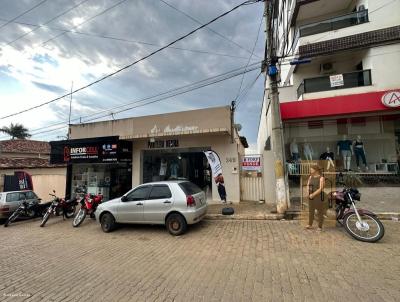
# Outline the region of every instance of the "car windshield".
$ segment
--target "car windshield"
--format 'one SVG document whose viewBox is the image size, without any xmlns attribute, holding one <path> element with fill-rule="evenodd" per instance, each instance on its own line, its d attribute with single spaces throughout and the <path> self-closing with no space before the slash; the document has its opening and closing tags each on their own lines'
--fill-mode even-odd
<svg viewBox="0 0 400 302">
<path fill-rule="evenodd" d="M 196 185 L 190 182 L 181 182 L 183 183 L 179 183 L 179 185 L 186 195 L 192 195 L 197 194 L 203 191 Z"/>
</svg>

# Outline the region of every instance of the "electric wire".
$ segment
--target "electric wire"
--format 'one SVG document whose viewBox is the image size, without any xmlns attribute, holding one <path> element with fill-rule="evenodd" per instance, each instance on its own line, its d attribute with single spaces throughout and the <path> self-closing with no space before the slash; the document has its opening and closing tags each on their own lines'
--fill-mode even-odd
<svg viewBox="0 0 400 302">
<path fill-rule="evenodd" d="M 52 30 L 60 31 L 64 31 L 67 33 L 88 36 L 117 41 L 129 43 L 145 45 L 157 47 L 161 47 L 162 45 L 154 43 L 133 40 L 112 36 L 93 33 L 82 32 L 80 31 L 70 30 L 62 28 L 54 27 L 23 22 L 12 22 L 21 25 L 29 26 L 45 28 Z M 248 58 L 244 56 L 235 55 L 231 54 L 219 53 L 210 51 L 177 47 L 171 46 L 170 49 L 173 49 L 185 51 L 197 53 L 214 55 L 219 56 L 235 58 L 246 59 Z M 13 41 L 8 42 L 3 46 L 7 46 L 15 42 L 18 38 Z M 0 21 L 7 21 L 7 20 L 0 18 Z"/>
<path fill-rule="evenodd" d="M 190 88 L 180 91 L 178 91 L 172 94 L 164 96 L 165 97 L 155 99 L 145 103 L 132 106 L 99 116 L 84 120 L 84 124 L 85 123 L 97 120 L 102 118 L 109 117 L 113 117 L 117 114 L 141 107 L 145 106 L 166 100 L 176 96 L 184 94 L 198 89 L 218 83 L 232 78 L 240 75 L 244 73 L 250 72 L 260 68 L 260 66 L 256 66 L 249 69 L 243 71 L 239 73 L 235 73 L 221 79 L 218 79 L 212 82 L 207 82 L 192 88 Z M 30 134 L 33 136 L 40 134 L 52 132 L 61 129 L 68 127 L 69 126 L 64 124 L 63 126 L 34 133 Z M 144 100 L 132 102 L 132 104 L 141 102 Z M 155 97 L 149 97 L 145 99 L 150 99 Z M 42 128 L 48 128 L 47 126 Z M 106 110 L 109 111 L 111 110 Z"/>
<path fill-rule="evenodd" d="M 77 28 L 87 23 L 100 16 L 117 7 L 126 2 L 128 0 L 121 0 L 115 4 L 109 7 L 108 7 L 99 13 L 83 21 L 77 25 L 72 27 L 72 29 Z M 63 32 L 51 38 L 40 44 L 40 47 L 42 47 L 48 43 L 66 34 L 66 32 Z"/>
<path fill-rule="evenodd" d="M 17 112 L 0 117 L 0 120 L 8 118 L 14 116 L 36 109 L 54 102 L 59 100 L 65 97 L 88 88 L 123 71 L 151 57 L 165 49 L 188 37 L 196 32 L 212 23 L 225 16 L 244 5 L 256 3 L 263 0 L 253 0 L 251 1 L 246 1 L 219 15 L 208 22 L 192 30 L 186 34 L 176 39 L 162 47 L 135 61 L 129 64 L 92 82 L 86 85 L 80 87 L 75 90 L 53 99 L 45 102 L 25 109 Z M 126 0 L 118 2 L 121 3 Z"/>
<path fill-rule="evenodd" d="M 12 44 L 30 34 L 45 26 L 55 20 L 63 16 L 80 6 L 89 1 L 90 0 L 84 0 L 76 4 L 70 8 L 66 10 L 54 17 L 50 19 L 44 23 L 36 26 L 37 27 L 25 33 L 11 41 L 6 44 L 6 46 L 8 46 Z"/>
<path fill-rule="evenodd" d="M 236 108 L 238 108 L 240 104 L 244 101 L 251 90 L 254 86 L 258 79 L 261 75 L 263 73 L 259 72 L 253 81 L 249 83 L 245 89 L 243 89 L 244 93 L 240 96 L 240 100 L 236 103 Z"/>
<path fill-rule="evenodd" d="M 124 104 L 101 110 L 91 114 L 71 119 L 71 121 L 80 121 L 82 124 L 82 119 L 96 116 L 103 113 L 108 113 L 104 116 L 108 116 L 114 114 L 112 110 L 120 109 L 129 106 L 149 100 L 153 99 L 157 97 L 168 96 L 169 94 L 184 90 L 187 92 L 207 86 L 240 75 L 244 72 L 250 72 L 260 67 L 261 62 L 257 62 L 249 65 L 247 70 L 244 68 L 247 66 L 243 66 L 218 75 L 203 79 L 193 83 L 185 85 L 159 93 L 151 96 L 145 97 L 141 99 L 128 102 Z M 41 127 L 36 129 L 33 129 L 29 132 L 33 135 L 38 134 L 35 132 L 57 126 L 62 125 L 68 124 L 68 121 L 62 121 Z M 60 128 L 55 129 L 49 129 L 52 130 L 56 130 Z M 83 122 L 88 122 L 85 119 Z"/>
<path fill-rule="evenodd" d="M 259 38 L 260 32 L 264 17 L 262 13 L 259 24 L 256 38 L 252 48 L 251 53 L 248 59 L 246 67 L 246 69 L 251 60 L 253 55 Z M 234 100 L 236 102 L 240 94 L 244 79 L 245 78 L 245 74 L 243 74 L 241 78 L 241 79 L 238 91 L 236 96 Z"/>
<path fill-rule="evenodd" d="M 8 25 L 19 18 L 23 16 L 32 11 L 38 7 L 42 5 L 49 0 L 43 0 L 37 4 L 29 9 L 23 12 L 15 17 L 9 21 L 1 25 L 0 24 L 0 29 L 1 29 Z"/>
<path fill-rule="evenodd" d="M 206 29 L 211 32 L 217 35 L 223 39 L 233 44 L 249 53 L 251 53 L 251 51 L 229 38 L 223 35 L 211 28 L 207 27 Z M 185 12 L 181 10 L 169 3 L 163 0 L 158 0 L 173 9 L 182 14 L 191 20 L 201 25 L 203 23 L 202 22 Z M 256 57 L 260 58 L 262 58 L 257 55 L 255 55 Z"/>
</svg>

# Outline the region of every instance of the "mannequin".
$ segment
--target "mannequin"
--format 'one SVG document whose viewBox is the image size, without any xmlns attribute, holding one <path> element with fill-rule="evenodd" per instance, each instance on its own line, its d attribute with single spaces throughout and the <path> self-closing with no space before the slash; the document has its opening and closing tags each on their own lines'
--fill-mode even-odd
<svg viewBox="0 0 400 302">
<path fill-rule="evenodd" d="M 361 135 L 357 135 L 357 137 L 353 145 L 354 154 L 356 158 L 357 168 L 359 170 L 361 170 L 360 165 L 360 158 L 361 158 L 365 168 L 365 170 L 368 170 L 368 167 L 366 161 L 366 154 L 364 144 L 362 140 Z"/>
<path fill-rule="evenodd" d="M 337 155 L 340 155 L 343 161 L 344 169 L 344 171 L 349 171 L 350 169 L 351 163 L 351 159 L 353 152 L 353 148 L 352 141 L 347 139 L 347 135 L 343 135 L 341 140 L 337 142 Z"/>
<path fill-rule="evenodd" d="M 296 162 L 298 161 L 300 157 L 299 154 L 299 149 L 298 145 L 296 141 L 296 138 L 293 138 L 292 142 L 290 144 L 290 151 L 292 159 L 293 160 Z"/>
<path fill-rule="evenodd" d="M 165 180 L 167 169 L 167 162 L 163 157 L 161 160 L 160 168 L 159 172 L 160 180 Z"/>
<path fill-rule="evenodd" d="M 314 152 L 312 147 L 310 143 L 307 142 L 307 139 L 304 139 L 303 150 L 303 154 L 306 160 L 310 160 L 311 161 L 313 157 Z"/>
<path fill-rule="evenodd" d="M 333 167 L 334 169 L 335 165 L 333 159 L 334 161 L 334 154 L 330 149 L 328 145 L 326 148 L 326 152 L 325 152 L 320 155 L 320 159 L 328 161 L 327 166 L 327 167 L 328 172 L 331 167 Z"/>
<path fill-rule="evenodd" d="M 170 165 L 171 179 L 176 179 L 178 176 L 178 170 L 179 166 L 177 162 L 175 161 L 173 161 Z"/>
</svg>

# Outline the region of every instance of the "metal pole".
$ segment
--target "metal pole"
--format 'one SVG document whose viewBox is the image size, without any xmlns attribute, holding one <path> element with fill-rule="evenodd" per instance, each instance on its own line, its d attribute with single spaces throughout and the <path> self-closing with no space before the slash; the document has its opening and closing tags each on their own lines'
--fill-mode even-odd
<svg viewBox="0 0 400 302">
<path fill-rule="evenodd" d="M 287 185 L 285 177 L 284 164 L 284 147 L 283 130 L 280 111 L 280 107 L 277 76 L 278 72 L 276 65 L 277 61 L 276 52 L 276 45 L 273 44 L 274 38 L 273 28 L 271 26 L 273 20 L 272 11 L 276 1 L 265 1 L 266 9 L 266 20 L 267 48 L 266 55 L 267 63 L 266 61 L 269 86 L 272 134 L 271 132 L 271 145 L 273 152 L 275 164 L 274 166 L 276 183 L 275 184 L 277 213 L 284 213 L 288 209 L 287 190 Z"/>
<path fill-rule="evenodd" d="M 72 104 L 72 100 L 73 84 L 73 80 L 71 83 L 71 90 L 70 99 L 69 114 L 68 131 L 67 138 L 69 141 L 70 137 L 70 130 L 71 120 Z"/>
</svg>

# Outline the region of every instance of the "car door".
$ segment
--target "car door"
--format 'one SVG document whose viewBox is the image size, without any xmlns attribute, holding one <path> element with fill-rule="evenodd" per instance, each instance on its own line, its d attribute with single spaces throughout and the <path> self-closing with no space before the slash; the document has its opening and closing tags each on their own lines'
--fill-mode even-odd
<svg viewBox="0 0 400 302">
<path fill-rule="evenodd" d="M 117 222 L 128 223 L 140 223 L 144 222 L 143 216 L 144 204 L 148 197 L 151 190 L 151 186 L 141 186 L 136 188 L 130 192 L 122 198 L 120 204 L 118 205 L 116 218 Z"/>
<path fill-rule="evenodd" d="M 166 215 L 173 206 L 173 198 L 171 190 L 167 184 L 153 185 L 148 199 L 144 203 L 144 220 L 149 223 L 154 223 L 161 224 L 165 223 L 165 219 Z"/>
<path fill-rule="evenodd" d="M 37 195 L 32 191 L 26 191 L 25 193 L 24 191 L 26 198 L 27 202 L 32 202 L 36 203 L 39 202 L 39 199 Z"/>
<path fill-rule="evenodd" d="M 20 192 L 10 192 L 12 193 L 7 193 L 6 200 L 6 205 L 10 206 L 9 207 L 9 211 L 11 212 L 14 212 L 19 206 L 21 201 L 20 198 Z"/>
</svg>

